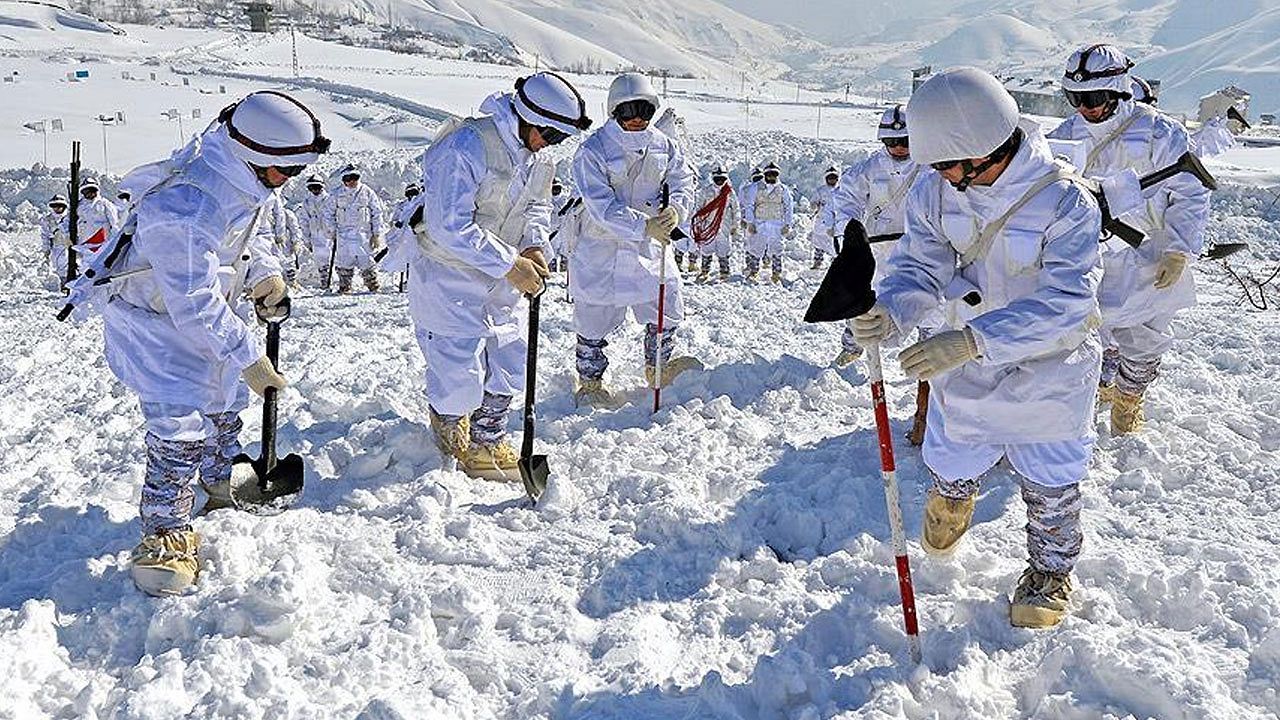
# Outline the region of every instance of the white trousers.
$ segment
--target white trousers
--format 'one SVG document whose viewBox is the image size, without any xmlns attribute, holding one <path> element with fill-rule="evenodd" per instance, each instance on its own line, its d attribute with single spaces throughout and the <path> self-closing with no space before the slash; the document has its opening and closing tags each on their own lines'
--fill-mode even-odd
<svg viewBox="0 0 1280 720">
<path fill-rule="evenodd" d="M 430 406 L 441 415 L 468 415 L 481 406 L 485 392 L 496 395 L 517 396 L 524 392 L 528 344 L 526 339 L 522 338 L 500 345 L 494 337 L 448 337 L 417 328 L 415 334 L 426 363 L 426 388 Z"/>
<path fill-rule="evenodd" d="M 580 300 L 574 303 L 574 321 L 576 333 L 585 338 L 593 340 L 603 339 L 622 325 L 626 317 L 627 311 L 631 311 L 636 321 L 642 324 L 656 324 L 658 319 L 656 296 L 654 301 L 628 306 L 600 305 L 587 303 Z M 679 283 L 667 282 L 664 305 L 664 333 L 676 328 L 683 319 L 683 309 Z"/>
<path fill-rule="evenodd" d="M 747 240 L 747 253 L 758 258 L 766 256 L 781 255 L 783 248 L 783 239 L 782 235 L 783 223 L 779 220 L 756 222 L 757 233 L 749 234 Z"/>
</svg>

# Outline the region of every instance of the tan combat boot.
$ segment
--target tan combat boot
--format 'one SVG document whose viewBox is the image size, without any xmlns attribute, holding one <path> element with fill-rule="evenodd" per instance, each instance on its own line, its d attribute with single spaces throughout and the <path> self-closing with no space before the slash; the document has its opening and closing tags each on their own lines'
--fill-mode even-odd
<svg viewBox="0 0 1280 720">
<path fill-rule="evenodd" d="M 1114 382 L 1110 383 L 1099 383 L 1099 390 L 1097 402 L 1099 406 L 1113 403 L 1117 392 Z"/>
<path fill-rule="evenodd" d="M 520 481 L 517 452 L 503 439 L 493 444 L 471 443 L 460 463 L 460 468 L 464 473 L 473 478 L 504 482 Z"/>
<path fill-rule="evenodd" d="M 668 387 L 678 375 L 689 370 L 703 370 L 703 364 L 695 358 L 688 356 L 675 356 L 663 363 L 661 387 Z M 653 387 L 656 371 L 656 367 L 647 364 L 645 371 L 646 381 L 649 387 Z"/>
<path fill-rule="evenodd" d="M 602 379 L 594 378 L 580 378 L 574 394 L 575 407 L 592 407 L 602 409 L 613 409 L 621 406 L 624 402 L 605 386 Z"/>
<path fill-rule="evenodd" d="M 1111 414 L 1111 432 L 1113 436 L 1118 436 L 1138 432 L 1145 423 L 1143 404 L 1144 398 L 1143 394 L 1131 394 L 1117 389 L 1112 403 Z"/>
<path fill-rule="evenodd" d="M 445 461 L 446 467 L 451 469 L 454 464 L 463 460 L 467 453 L 470 443 L 470 417 L 464 416 L 455 421 L 446 420 L 430 409 L 430 422 L 436 446 Z"/>
<path fill-rule="evenodd" d="M 927 495 L 921 545 L 926 552 L 932 555 L 945 557 L 953 553 L 970 526 L 976 503 L 976 496 L 961 500 L 950 499 L 940 495 L 935 488 L 930 488 Z"/>
<path fill-rule="evenodd" d="M 863 352 L 860 347 L 853 350 L 842 349 L 834 359 L 833 364 L 836 368 L 841 369 L 849 367 L 861 357 Z"/>
<path fill-rule="evenodd" d="M 1023 573 L 1015 590 L 1010 609 L 1010 621 L 1013 626 L 1036 629 L 1050 628 L 1059 624 L 1066 613 L 1072 585 L 1069 573 L 1047 573 L 1029 566 Z"/>
<path fill-rule="evenodd" d="M 159 596 L 180 594 L 194 585 L 199 572 L 198 551 L 201 539 L 193 530 L 166 530 L 145 536 L 131 553 L 131 576 L 137 588 L 148 595 Z"/>
</svg>

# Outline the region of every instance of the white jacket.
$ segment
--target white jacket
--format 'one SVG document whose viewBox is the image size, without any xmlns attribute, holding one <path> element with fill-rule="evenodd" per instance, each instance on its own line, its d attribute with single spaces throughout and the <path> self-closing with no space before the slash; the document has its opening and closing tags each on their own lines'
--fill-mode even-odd
<svg viewBox="0 0 1280 720">
<path fill-rule="evenodd" d="M 64 212 L 60 216 L 51 211 L 40 217 L 39 225 L 42 249 L 46 254 L 59 249 L 64 249 L 69 246 L 69 238 L 67 234 L 68 213 Z"/>
<path fill-rule="evenodd" d="M 1209 209 L 1209 192 L 1193 177 L 1184 173 L 1144 191 L 1145 205 L 1119 218 L 1148 236 L 1138 250 L 1115 238 L 1103 244 L 1104 279 L 1099 295 L 1105 323 L 1112 327 L 1131 327 L 1195 304 L 1194 274 L 1188 269 L 1174 286 L 1160 291 L 1154 287 L 1156 266 L 1165 251 L 1181 252 L 1193 260 L 1201 253 Z M 1084 156 L 1097 152 L 1095 159 L 1080 171 L 1087 177 L 1103 178 L 1132 168 L 1140 176 L 1174 163 L 1190 147 L 1187 132 L 1179 123 L 1147 106 L 1123 100 L 1112 118 L 1100 124 L 1089 123 L 1076 113 L 1048 135 L 1052 138 L 1081 141 Z M 1118 136 L 1114 133 L 1127 123 L 1127 127 Z"/>
<path fill-rule="evenodd" d="M 331 200 L 329 209 L 332 214 L 330 220 L 338 238 L 344 242 L 356 243 L 366 247 L 372 247 L 373 240 L 382 238 L 385 232 L 384 205 L 373 189 L 359 181 L 353 189 L 342 185 L 330 194 Z"/>
<path fill-rule="evenodd" d="M 100 245 L 113 235 L 120 225 L 120 218 L 114 205 L 99 194 L 92 202 L 81 196 L 77 209 L 77 240 L 79 245 L 95 252 Z"/>
<path fill-rule="evenodd" d="M 729 242 L 739 235 L 742 221 L 742 207 L 737 194 L 731 188 L 717 236 L 704 247 L 724 247 L 723 253 L 716 250 L 716 254 L 728 254 L 730 250 Z M 713 184 L 709 184 L 699 190 L 695 213 L 714 201 L 719 194 L 721 187 Z"/>
<path fill-rule="evenodd" d="M 869 236 L 902 233 L 904 228 L 904 210 L 910 185 L 923 173 L 931 171 L 908 159 L 900 161 L 893 159 L 884 149 L 880 149 L 862 161 L 848 168 L 843 172 L 827 212 L 827 221 L 837 235 L 842 234 L 849 221 L 855 218 L 862 222 Z"/>
<path fill-rule="evenodd" d="M 480 106 L 481 116 L 464 120 L 459 127 L 435 141 L 424 154 L 421 202 L 424 217 L 416 232 L 417 252 L 411 265 L 410 308 L 416 324 L 430 332 L 453 337 L 496 337 L 501 344 L 523 337 L 527 321 L 523 297 L 505 277 L 520 251 L 537 247 L 549 254 L 547 239 L 550 229 L 550 186 L 555 174 L 555 165 L 529 152 L 518 137 L 518 120 L 511 108 L 511 95 L 499 94 L 489 98 Z"/>
<path fill-rule="evenodd" d="M 297 251 L 298 244 L 302 236 L 297 216 L 284 205 L 278 191 L 273 193 L 264 206 L 258 226 L 258 233 L 274 246 L 278 255 L 282 260 L 293 257 Z"/>
<path fill-rule="evenodd" d="M 748 198 L 744 198 L 743 209 L 744 218 L 747 223 L 758 225 L 768 222 L 779 223 L 781 227 L 789 227 L 794 219 L 794 199 L 790 187 L 781 181 L 771 184 L 763 180 L 754 186 Z"/>
<path fill-rule="evenodd" d="M 974 246 L 980 230 L 1012 208 L 1038 180 L 1057 170 L 1045 139 L 1033 129 L 995 185 L 958 192 L 937 173 L 922 175 L 907 197 L 905 237 L 896 244 L 878 295 L 902 334 L 921 324 L 945 297 L 950 328 L 971 328 L 982 357 L 934 379 L 932 386 L 950 439 L 964 443 L 1007 444 L 1078 439 L 1090 436 L 1101 355 L 1096 294 L 1100 277 L 1098 238 L 1101 214 L 1090 195 L 1069 180 L 1058 180 L 1035 195 L 1003 225 L 985 256 L 960 269 L 960 255 Z"/>
<path fill-rule="evenodd" d="M 131 245 L 111 270 L 110 299 L 104 311 L 107 359 L 116 376 L 139 394 L 143 402 L 162 402 L 202 408 L 224 406 L 242 390 L 238 373 L 265 354 L 249 304 L 243 300 L 244 290 L 269 276 L 282 274 L 271 244 L 255 230 L 258 209 L 274 195 L 258 181 L 253 171 L 230 152 L 226 131 L 220 127 L 204 134 L 200 151 L 180 174 L 137 199 Z"/>
<path fill-rule="evenodd" d="M 550 219 L 550 231 L 549 242 L 556 255 L 563 255 L 565 248 L 565 239 L 559 231 L 565 223 L 565 218 L 561 213 L 570 200 L 570 196 L 563 188 L 559 195 L 552 195 L 550 199 L 552 204 Z"/>
<path fill-rule="evenodd" d="M 669 187 L 669 201 L 684 220 L 690 218 L 694 201 L 694 176 L 677 143 L 651 126 L 642 132 L 626 132 L 612 118 L 582 143 L 573 159 L 573 181 L 583 200 L 576 243 L 570 259 L 571 289 L 574 298 L 595 305 L 628 306 L 656 300 L 664 245 L 645 236 L 645 221 L 660 212 L 663 183 Z M 669 282 L 678 277 L 672 249 L 666 249 Z"/>
<path fill-rule="evenodd" d="M 319 195 L 314 195 L 307 191 L 302 207 L 303 211 L 300 217 L 300 226 L 304 237 L 315 253 L 317 247 L 330 247 L 334 238 L 335 230 L 332 223 L 335 210 L 332 206 L 332 197 L 327 190 L 322 190 Z"/>
</svg>

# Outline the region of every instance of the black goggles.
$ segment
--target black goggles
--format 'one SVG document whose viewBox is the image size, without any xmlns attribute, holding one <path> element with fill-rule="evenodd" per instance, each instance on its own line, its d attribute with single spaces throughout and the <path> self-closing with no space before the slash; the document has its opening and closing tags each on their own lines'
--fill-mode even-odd
<svg viewBox="0 0 1280 720">
<path fill-rule="evenodd" d="M 780 171 L 774 170 L 764 171 L 763 175 L 765 179 L 772 178 L 776 178 L 780 177 Z"/>
<path fill-rule="evenodd" d="M 883 138 L 882 141 L 885 146 L 890 148 L 897 147 L 909 147 L 909 138 L 905 137 L 889 138 Z"/>
<path fill-rule="evenodd" d="M 656 112 L 656 107 L 648 101 L 641 99 L 637 99 L 621 103 L 616 107 L 613 113 L 613 117 L 620 122 L 624 122 L 636 119 L 641 119 L 647 122 L 651 120 Z"/>
<path fill-rule="evenodd" d="M 557 145 L 568 139 L 570 135 L 556 128 L 549 126 L 538 126 L 537 129 L 543 140 L 549 145 Z"/>
<path fill-rule="evenodd" d="M 303 165 L 291 165 L 289 166 L 275 166 L 276 170 L 283 175 L 290 178 L 295 177 L 303 172 L 307 166 Z"/>
<path fill-rule="evenodd" d="M 347 174 L 342 176 L 341 179 L 344 183 L 348 181 L 359 180 L 361 175 L 352 173 L 354 174 Z"/>
<path fill-rule="evenodd" d="M 940 172 L 945 172 L 957 166 L 964 161 L 960 160 L 951 160 L 947 161 L 942 161 L 930 164 L 930 167 L 934 170 Z"/>
<path fill-rule="evenodd" d="M 1113 99 L 1114 95 L 1113 91 L 1107 90 L 1095 90 L 1081 91 L 1063 90 L 1064 94 L 1069 104 L 1075 108 L 1086 108 L 1090 109 L 1104 107 Z"/>
</svg>

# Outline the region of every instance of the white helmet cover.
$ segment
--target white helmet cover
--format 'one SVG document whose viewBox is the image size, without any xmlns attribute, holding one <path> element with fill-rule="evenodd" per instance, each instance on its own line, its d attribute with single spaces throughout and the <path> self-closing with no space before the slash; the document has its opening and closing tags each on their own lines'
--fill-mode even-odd
<svg viewBox="0 0 1280 720">
<path fill-rule="evenodd" d="M 881 118 L 877 131 L 877 139 L 881 140 L 889 138 L 908 138 L 907 115 L 902 105 L 896 105 L 885 110 Z"/>
<path fill-rule="evenodd" d="M 634 100 L 644 100 L 652 104 L 655 109 L 655 114 L 660 105 L 659 98 L 649 78 L 641 73 L 630 72 L 621 74 L 612 81 L 609 89 L 607 101 L 607 109 L 610 117 L 620 104 Z"/>
<path fill-rule="evenodd" d="M 98 190 L 100 189 L 97 179 L 92 177 L 87 177 L 81 181 L 80 190 L 82 192 L 89 189 Z"/>
<path fill-rule="evenodd" d="M 307 165 L 314 162 L 329 149 L 330 141 L 321 134 L 319 119 L 298 101 L 287 95 L 276 91 L 256 91 L 224 109 L 219 116 L 233 142 L 231 146 L 233 152 L 243 161 L 256 167 L 281 167 Z"/>
<path fill-rule="evenodd" d="M 57 205 L 61 205 L 65 207 L 69 206 L 69 203 L 66 197 L 60 194 L 54 194 L 47 203 L 51 207 Z"/>
<path fill-rule="evenodd" d="M 1131 59 L 1117 47 L 1107 44 L 1099 44 L 1080 48 L 1073 52 L 1067 62 L 1062 82 L 1063 90 L 1082 92 L 1096 90 L 1111 90 L 1125 96 L 1131 95 L 1131 83 L 1129 71 L 1134 65 Z"/>
<path fill-rule="evenodd" d="M 1017 127 L 1021 115 L 1014 99 L 994 76 L 977 68 L 959 67 L 934 75 L 918 88 L 908 103 L 907 112 L 912 124 L 911 142 L 912 156 L 917 163 L 927 165 L 935 163 L 986 157 L 1007 141 Z"/>
<path fill-rule="evenodd" d="M 307 187 L 316 186 L 324 187 L 325 183 L 322 177 L 318 174 L 312 174 L 306 179 L 305 184 Z"/>
<path fill-rule="evenodd" d="M 538 127 L 552 127 L 569 135 L 576 135 L 591 127 L 592 121 L 586 114 L 586 103 L 576 89 L 564 77 L 552 72 L 540 72 L 516 81 L 513 105 L 519 117 L 529 124 Z"/>
<path fill-rule="evenodd" d="M 1158 99 L 1150 83 L 1144 79 L 1135 75 L 1131 75 L 1131 93 L 1135 101 L 1151 105 L 1157 105 Z"/>
</svg>

